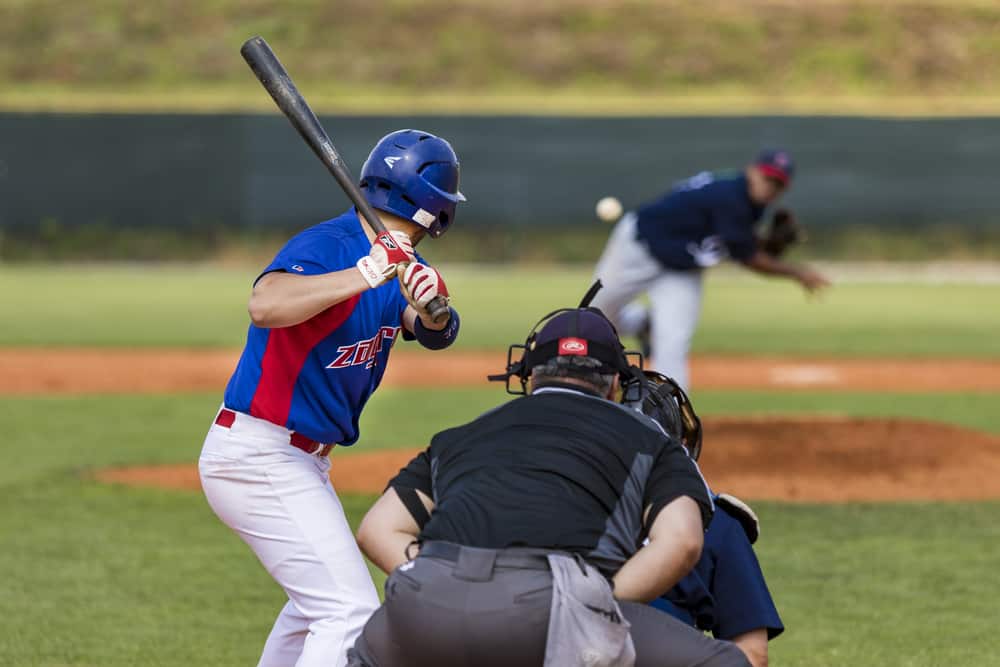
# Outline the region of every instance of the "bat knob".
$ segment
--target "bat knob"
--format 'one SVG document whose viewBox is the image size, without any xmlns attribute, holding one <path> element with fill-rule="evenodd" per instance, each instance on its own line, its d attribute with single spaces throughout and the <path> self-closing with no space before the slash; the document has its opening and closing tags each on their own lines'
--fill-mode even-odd
<svg viewBox="0 0 1000 667">
<path fill-rule="evenodd" d="M 432 319 L 436 324 L 446 320 L 450 313 L 450 309 L 448 299 L 440 295 L 432 299 L 427 309 Z"/>
</svg>

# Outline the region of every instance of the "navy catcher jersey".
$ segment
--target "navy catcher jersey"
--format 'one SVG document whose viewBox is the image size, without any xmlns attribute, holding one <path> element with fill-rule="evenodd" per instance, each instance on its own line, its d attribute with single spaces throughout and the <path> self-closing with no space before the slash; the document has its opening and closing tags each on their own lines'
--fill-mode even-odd
<svg viewBox="0 0 1000 667">
<path fill-rule="evenodd" d="M 408 304 L 394 280 L 338 303 L 297 326 L 268 329 L 249 325 L 246 346 L 225 392 L 224 406 L 278 424 L 322 443 L 354 444 L 359 437 L 358 418 L 367 400 L 381 381 L 392 345 L 402 329 L 401 316 Z M 314 275 L 354 268 L 358 259 L 368 254 L 371 246 L 354 208 L 346 213 L 305 230 L 289 240 L 261 275 L 275 271 Z"/>
<path fill-rule="evenodd" d="M 730 515 L 724 505 L 718 505 L 707 532 L 701 557 L 693 570 L 663 597 L 654 601 L 652 605 L 691 625 L 712 633 L 717 639 L 732 639 L 746 632 L 759 628 L 766 628 L 770 640 L 782 633 L 784 628 L 767 586 L 756 556 L 744 530 L 737 519 Z"/>
<path fill-rule="evenodd" d="M 710 172 L 703 172 L 677 184 L 664 196 L 637 209 L 637 237 L 646 243 L 651 253 L 666 268 L 680 270 L 707 268 L 729 258 L 744 262 L 754 254 L 756 247 L 754 227 L 763 214 L 764 207 L 754 204 L 748 194 L 746 177 L 742 174 L 724 177 Z"/>
</svg>

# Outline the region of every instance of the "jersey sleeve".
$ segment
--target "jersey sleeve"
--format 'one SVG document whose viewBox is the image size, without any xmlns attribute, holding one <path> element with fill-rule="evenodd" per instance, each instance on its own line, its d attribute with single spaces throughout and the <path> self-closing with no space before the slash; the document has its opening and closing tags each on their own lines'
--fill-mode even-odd
<svg viewBox="0 0 1000 667">
<path fill-rule="evenodd" d="M 433 491 L 431 475 L 431 466 L 429 449 L 425 449 L 415 457 L 389 481 L 387 488 L 404 489 L 414 489 L 420 491 L 429 497 L 433 497 Z"/>
<path fill-rule="evenodd" d="M 715 615 L 716 623 L 712 630 L 713 635 L 720 639 L 731 639 L 754 629 L 766 628 L 770 640 L 782 633 L 784 628 L 768 588 L 757 558 L 743 529 L 736 520 L 721 510 L 709 529 L 709 534 L 706 539 L 715 553 L 715 566 L 711 589 L 715 604 Z M 721 531 L 718 536 L 711 534 L 716 530 Z"/>
<path fill-rule="evenodd" d="M 676 441 L 670 440 L 669 444 L 663 448 L 655 460 L 645 489 L 643 507 L 650 508 L 644 527 L 646 534 L 660 511 L 677 497 L 688 496 L 697 502 L 701 511 L 703 525 L 707 528 L 712 517 L 714 508 L 707 485 L 696 464 Z"/>
<path fill-rule="evenodd" d="M 290 239 L 265 269 L 260 274 L 257 279 L 270 272 L 280 271 L 303 275 L 318 275 L 353 267 L 359 258 L 352 255 L 349 244 L 339 243 L 337 238 L 314 229 L 308 229 Z"/>
</svg>

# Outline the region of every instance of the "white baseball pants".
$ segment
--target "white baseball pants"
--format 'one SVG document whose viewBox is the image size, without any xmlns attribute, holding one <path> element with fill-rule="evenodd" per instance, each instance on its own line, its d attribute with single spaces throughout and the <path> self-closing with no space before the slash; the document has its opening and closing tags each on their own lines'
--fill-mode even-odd
<svg viewBox="0 0 1000 667">
<path fill-rule="evenodd" d="M 347 653 L 379 603 L 376 590 L 337 496 L 328 477 L 330 462 L 325 458 L 305 453 L 289 444 L 289 430 L 239 412 L 230 429 L 213 423 L 205 440 L 199 463 L 200 478 L 209 504 L 218 517 L 248 544 L 270 575 L 281 585 L 289 599 L 273 626 L 259 662 L 260 667 L 344 667 Z"/>
<path fill-rule="evenodd" d="M 651 254 L 645 244 L 636 238 L 637 215 L 629 211 L 616 225 L 596 266 L 595 276 L 604 284 L 591 305 L 601 309 L 615 325 L 621 336 L 634 335 L 649 321 L 652 358 L 648 366 L 674 379 L 685 389 L 689 388 L 688 355 L 700 314 L 702 295 L 702 270 L 678 271 L 665 269 Z M 650 304 L 648 308 L 634 301 L 643 291 L 648 294 Z"/>
</svg>

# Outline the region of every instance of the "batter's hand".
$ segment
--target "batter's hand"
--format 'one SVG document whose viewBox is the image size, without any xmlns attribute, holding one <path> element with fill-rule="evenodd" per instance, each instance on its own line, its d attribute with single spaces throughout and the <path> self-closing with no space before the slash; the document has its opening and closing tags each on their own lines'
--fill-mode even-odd
<svg viewBox="0 0 1000 667">
<path fill-rule="evenodd" d="M 388 233 L 377 236 L 374 240 L 369 254 L 359 259 L 356 266 L 362 275 L 372 288 L 377 287 L 393 277 L 397 272 L 397 267 L 416 261 L 412 244 L 407 234 L 401 231 L 393 231 Z"/>
<path fill-rule="evenodd" d="M 400 272 L 400 286 L 402 293 L 409 303 L 417 312 L 421 319 L 427 321 L 434 321 L 427 307 L 436 296 L 441 296 L 447 301 L 449 297 L 448 290 L 439 272 L 430 266 L 418 263 L 412 263 Z"/>
</svg>

